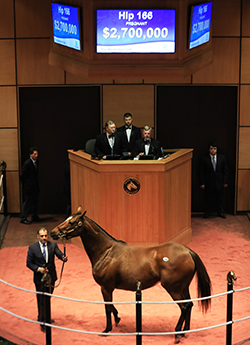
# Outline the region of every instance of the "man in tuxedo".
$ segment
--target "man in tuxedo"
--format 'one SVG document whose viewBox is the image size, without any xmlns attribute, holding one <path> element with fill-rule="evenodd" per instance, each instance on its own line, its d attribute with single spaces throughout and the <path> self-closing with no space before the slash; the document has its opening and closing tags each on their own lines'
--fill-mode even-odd
<svg viewBox="0 0 250 345">
<path fill-rule="evenodd" d="M 98 135 L 96 139 L 95 148 L 95 152 L 96 156 L 102 159 L 106 159 L 108 155 L 121 155 L 124 150 L 121 133 L 117 132 L 116 131 L 116 126 L 114 122 L 110 120 L 106 122 L 105 127 L 106 130 L 105 133 Z"/>
<path fill-rule="evenodd" d="M 122 134 L 123 143 L 125 150 L 125 151 L 129 154 L 127 155 L 132 157 L 132 152 L 134 148 L 135 144 L 138 139 L 141 139 L 141 132 L 140 128 L 136 127 L 137 126 L 132 125 L 133 119 L 132 115 L 129 113 L 125 113 L 124 116 L 124 126 L 120 127 L 116 130 Z"/>
<path fill-rule="evenodd" d="M 152 128 L 146 125 L 143 129 L 143 138 L 137 140 L 133 151 L 133 156 L 136 157 L 140 158 L 140 156 L 145 155 L 151 155 L 155 158 L 153 159 L 158 159 L 161 155 L 161 146 L 159 140 L 153 139 L 151 136 L 152 132 Z"/>
<path fill-rule="evenodd" d="M 219 217 L 226 218 L 224 213 L 223 202 L 223 191 L 228 185 L 228 168 L 226 158 L 224 155 L 217 153 L 217 143 L 213 143 L 209 146 L 209 150 L 208 154 L 202 157 L 199 170 L 200 187 L 204 190 L 205 194 L 205 211 L 204 218 L 208 218 L 211 213 L 213 205 L 213 201 L 215 201 L 215 206 L 218 212 Z"/>
<path fill-rule="evenodd" d="M 35 243 L 29 246 L 27 257 L 27 261 L 26 266 L 34 272 L 34 280 L 36 291 L 42 291 L 46 292 L 53 293 L 55 281 L 57 280 L 57 275 L 55 265 L 55 255 L 61 260 L 66 262 L 68 259 L 60 250 L 56 242 L 48 241 L 48 237 L 46 228 L 42 227 L 37 231 L 38 242 Z M 44 295 L 40 294 L 37 294 L 38 317 L 38 321 L 45 322 L 46 318 L 44 298 Z M 41 281 L 45 273 L 49 274 L 51 278 L 51 287 L 49 288 L 44 287 L 43 282 Z M 41 329 L 44 333 L 45 327 L 41 324 Z"/>
<path fill-rule="evenodd" d="M 30 211 L 32 215 L 32 221 L 39 221 L 40 219 L 37 214 L 38 197 L 39 193 L 38 174 L 39 167 L 38 160 L 38 149 L 32 146 L 29 150 L 30 157 L 25 161 L 22 167 L 22 175 L 21 177 L 23 189 L 23 204 L 21 218 L 20 222 L 27 225 L 32 224 L 27 218 Z"/>
</svg>

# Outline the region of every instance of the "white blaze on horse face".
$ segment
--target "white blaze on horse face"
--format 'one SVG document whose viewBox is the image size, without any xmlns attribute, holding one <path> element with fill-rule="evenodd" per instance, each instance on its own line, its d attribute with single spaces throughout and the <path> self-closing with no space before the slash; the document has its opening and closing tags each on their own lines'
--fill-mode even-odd
<svg viewBox="0 0 250 345">
<path fill-rule="evenodd" d="M 74 217 L 70 216 L 65 220 L 68 221 L 72 219 Z"/>
<path fill-rule="evenodd" d="M 163 261 L 167 262 L 168 260 L 169 262 L 169 258 L 165 257 L 163 257 Z"/>
</svg>

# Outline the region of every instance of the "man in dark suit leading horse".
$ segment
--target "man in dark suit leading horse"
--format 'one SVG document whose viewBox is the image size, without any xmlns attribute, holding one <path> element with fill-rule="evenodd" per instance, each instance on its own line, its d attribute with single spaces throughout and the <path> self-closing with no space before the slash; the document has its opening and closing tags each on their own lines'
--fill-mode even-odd
<svg viewBox="0 0 250 345">
<path fill-rule="evenodd" d="M 41 291 L 48 292 L 52 294 L 54 289 L 54 284 L 57 279 L 57 276 L 55 264 L 55 255 L 61 260 L 65 262 L 68 260 L 67 256 L 62 253 L 58 246 L 56 242 L 48 241 L 47 229 L 43 227 L 37 231 L 38 242 L 35 243 L 29 246 L 27 257 L 27 261 L 26 266 L 34 272 L 34 280 L 36 291 Z M 44 295 L 41 294 L 37 294 L 38 317 L 38 321 L 43 322 L 46 320 L 44 300 Z M 51 282 L 50 288 L 44 288 L 44 283 L 43 285 L 42 279 L 47 272 L 50 276 Z M 41 324 L 41 330 L 45 332 L 45 327 Z"/>
</svg>

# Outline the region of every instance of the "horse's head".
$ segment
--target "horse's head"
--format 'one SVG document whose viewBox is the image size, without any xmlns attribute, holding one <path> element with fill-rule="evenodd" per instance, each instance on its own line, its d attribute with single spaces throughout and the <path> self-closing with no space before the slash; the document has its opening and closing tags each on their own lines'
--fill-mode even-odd
<svg viewBox="0 0 250 345">
<path fill-rule="evenodd" d="M 64 238 L 68 240 L 68 239 L 79 236 L 80 234 L 80 229 L 82 228 L 83 224 L 84 217 L 87 211 L 85 211 L 82 215 L 82 209 L 80 205 L 77 211 L 77 212 L 68 217 L 68 218 L 59 225 L 52 230 L 50 234 L 53 239 L 55 240 Z"/>
</svg>

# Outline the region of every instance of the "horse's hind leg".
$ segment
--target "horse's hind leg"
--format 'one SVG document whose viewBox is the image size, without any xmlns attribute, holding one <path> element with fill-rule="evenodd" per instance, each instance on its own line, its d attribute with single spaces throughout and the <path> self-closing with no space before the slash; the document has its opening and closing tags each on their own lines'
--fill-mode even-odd
<svg viewBox="0 0 250 345">
<path fill-rule="evenodd" d="M 175 332 L 177 332 L 181 331 L 182 327 L 183 324 L 186 318 L 186 311 L 185 307 L 181 306 L 183 307 L 180 307 L 181 311 L 181 314 L 177 324 L 175 328 Z M 179 343 L 180 342 L 180 338 L 184 335 L 182 334 L 176 334 L 175 337 L 175 343 Z"/>
<path fill-rule="evenodd" d="M 187 311 L 185 323 L 183 330 L 185 331 L 190 330 L 190 324 L 191 316 L 191 312 L 193 305 L 192 301 L 191 303 L 190 301 L 187 305 Z M 185 335 L 184 333 L 183 336 Z"/>
<path fill-rule="evenodd" d="M 189 303 L 186 303 L 181 306 L 180 305 L 181 313 L 181 314 L 177 324 L 175 328 L 175 331 L 178 332 L 182 330 L 182 326 L 184 322 L 185 322 L 183 330 L 185 331 L 190 329 L 190 325 L 191 311 L 193 304 L 192 302 L 187 302 Z M 181 334 L 176 334 L 175 337 L 175 343 L 179 343 L 181 337 L 185 336 L 185 333 Z"/>
<path fill-rule="evenodd" d="M 189 302 L 185 303 L 178 303 L 179 308 L 180 306 L 181 314 L 175 328 L 175 332 L 179 332 L 182 331 L 183 323 L 184 325 L 183 331 L 188 330 L 190 329 L 190 325 L 191 311 L 193 304 L 192 302 Z M 180 292 L 177 293 L 176 291 L 174 292 L 167 290 L 175 302 L 176 301 L 182 300 L 186 300 L 190 299 L 190 296 L 188 286 L 185 289 Z M 180 334 L 176 334 L 175 337 L 175 343 L 179 343 L 181 338 L 181 337 L 185 336 L 185 332 Z"/>
<path fill-rule="evenodd" d="M 185 322 L 183 330 L 186 331 L 190 330 L 191 311 L 193 306 L 193 303 L 191 302 L 189 302 L 184 305 L 184 306 L 186 309 L 186 311 Z M 188 288 L 185 294 L 185 299 L 191 299 L 189 291 L 189 289 Z M 185 336 L 185 332 L 184 334 L 181 335 L 184 336 Z"/>
</svg>

